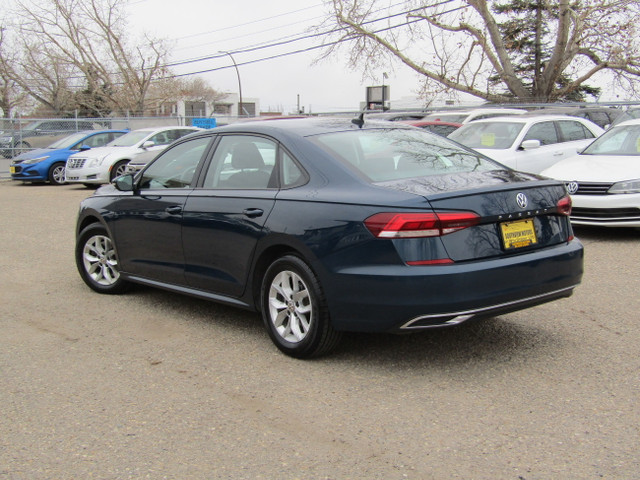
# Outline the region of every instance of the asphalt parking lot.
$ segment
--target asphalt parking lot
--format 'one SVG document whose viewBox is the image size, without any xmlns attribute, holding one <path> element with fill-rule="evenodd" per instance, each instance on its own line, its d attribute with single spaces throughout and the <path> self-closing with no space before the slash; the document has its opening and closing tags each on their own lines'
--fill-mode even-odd
<svg viewBox="0 0 640 480">
<path fill-rule="evenodd" d="M 333 356 L 302 362 L 280 354 L 270 341 L 256 314 L 147 288 L 119 296 L 101 296 L 89 290 L 77 275 L 73 258 L 74 226 L 78 202 L 92 191 L 76 186 L 21 185 L 3 179 L 0 183 L 0 409 L 0 479 L 386 479 L 640 479 L 640 325 L 640 232 L 625 230 L 576 229 L 586 252 L 584 281 L 571 298 L 457 328 L 404 336 L 348 335 Z"/>
</svg>

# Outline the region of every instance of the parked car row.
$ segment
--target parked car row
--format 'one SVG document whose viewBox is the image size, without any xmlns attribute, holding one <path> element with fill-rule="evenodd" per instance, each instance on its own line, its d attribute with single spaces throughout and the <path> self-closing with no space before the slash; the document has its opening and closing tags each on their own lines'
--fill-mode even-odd
<svg viewBox="0 0 640 480">
<path fill-rule="evenodd" d="M 576 206 L 571 218 L 577 224 L 640 227 L 640 174 L 637 170 L 640 151 L 638 119 L 615 124 L 603 135 L 604 130 L 589 120 L 577 116 L 543 115 L 513 111 L 507 116 L 493 117 L 494 112 L 506 109 L 484 109 L 486 119 L 456 118 L 466 123 L 444 122 L 440 120 L 397 120 L 395 125 L 408 124 L 449 138 L 517 171 L 548 176 L 564 181 L 570 194 L 575 200 Z M 166 147 L 183 136 L 201 130 L 195 127 L 164 127 L 135 130 L 90 130 L 75 133 L 52 144 L 47 148 L 33 150 L 16 157 L 10 167 L 12 178 L 23 182 L 78 183 L 93 187 L 111 182 L 122 174 L 139 172 Z M 632 118 L 640 109 L 631 109 L 623 118 Z"/>
<path fill-rule="evenodd" d="M 46 148 L 38 149 L 23 153 L 14 158 L 10 166 L 11 179 L 26 182 L 38 182 L 47 181 L 56 185 L 67 183 L 79 183 L 90 186 L 108 183 L 117 176 L 125 173 L 127 164 L 142 153 L 154 156 L 174 141 L 185 135 L 201 130 L 196 127 L 163 127 L 141 129 L 132 131 L 126 130 L 107 130 L 78 132 L 51 144 Z"/>
<path fill-rule="evenodd" d="M 455 325 L 477 318 L 509 312 L 569 296 L 581 281 L 583 250 L 572 229 L 572 224 L 640 227 L 640 119 L 620 123 L 606 131 L 580 117 L 516 114 L 454 124 L 448 138 L 420 127 L 444 126 L 438 121 L 380 122 L 365 119 L 294 119 L 241 123 L 205 131 L 192 127 L 177 127 L 81 132 L 11 164 L 14 180 L 46 179 L 54 183 L 109 184 L 82 202 L 77 222 L 75 258 L 80 277 L 98 293 L 120 293 L 136 282 L 259 311 L 271 340 L 283 353 L 303 359 L 327 353 L 337 345 L 343 331 L 402 332 Z M 27 173 L 38 165 L 38 174 Z"/>
</svg>

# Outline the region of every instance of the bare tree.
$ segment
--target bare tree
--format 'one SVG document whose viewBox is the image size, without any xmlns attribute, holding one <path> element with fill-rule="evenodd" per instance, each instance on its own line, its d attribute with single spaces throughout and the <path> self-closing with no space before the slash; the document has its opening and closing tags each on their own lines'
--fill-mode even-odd
<svg viewBox="0 0 640 480">
<path fill-rule="evenodd" d="M 640 3 L 636 0 L 540 0 L 536 1 L 539 14 L 534 13 L 534 35 L 538 48 L 538 57 L 528 72 L 522 70 L 523 54 L 506 32 L 507 22 L 514 21 L 514 8 L 497 8 L 509 3 L 486 0 L 407 0 L 400 11 L 391 12 L 387 3 L 376 0 L 324 0 L 331 12 L 322 28 L 330 26 L 334 33 L 323 56 L 329 56 L 343 45 L 350 49 L 349 65 L 353 68 L 361 68 L 370 73 L 381 67 L 387 68 L 390 62 L 399 61 L 414 70 L 425 80 L 425 91 L 433 93 L 448 91 L 464 92 L 492 102 L 523 101 L 552 101 L 569 98 L 583 85 L 599 74 L 608 73 L 620 84 L 632 87 L 640 80 L 640 45 L 639 34 Z"/>
<path fill-rule="evenodd" d="M 14 108 L 24 105 L 28 95 L 20 87 L 15 80 L 15 70 L 17 63 L 17 54 L 13 48 L 7 45 L 7 40 L 6 29 L 0 25 L 0 109 L 2 110 L 4 118 L 11 118 Z"/>
<path fill-rule="evenodd" d="M 21 21 L 22 37 L 30 39 L 30 44 L 24 43 L 25 51 L 46 52 L 48 62 L 43 65 L 52 64 L 64 69 L 64 77 L 67 81 L 66 88 L 84 89 L 86 94 L 80 98 L 85 102 L 93 98 L 100 100 L 98 105 L 84 107 L 98 111 L 104 110 L 104 100 L 108 100 L 114 110 L 136 114 L 144 112 L 147 93 L 153 80 L 165 74 L 164 66 L 167 53 L 167 48 L 163 41 L 146 36 L 134 42 L 129 35 L 124 12 L 125 0 L 18 0 L 18 15 Z M 34 55 L 27 55 L 22 66 L 24 75 L 20 80 L 21 85 L 42 102 L 54 103 L 49 96 L 51 92 L 40 88 L 37 81 L 43 73 Z"/>
</svg>

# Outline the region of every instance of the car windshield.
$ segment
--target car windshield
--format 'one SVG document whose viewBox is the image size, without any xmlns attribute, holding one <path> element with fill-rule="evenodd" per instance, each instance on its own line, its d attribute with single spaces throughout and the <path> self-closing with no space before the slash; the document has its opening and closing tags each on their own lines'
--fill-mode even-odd
<svg viewBox="0 0 640 480">
<path fill-rule="evenodd" d="M 149 136 L 153 132 L 147 131 L 132 131 L 120 137 L 111 143 L 110 146 L 123 147 L 129 147 L 135 145 Z"/>
<path fill-rule="evenodd" d="M 520 132 L 524 127 L 524 123 L 520 122 L 498 121 L 493 121 L 489 122 L 475 122 L 464 125 L 450 134 L 449 138 L 470 148 L 477 149 L 509 149 L 514 143 Z"/>
<path fill-rule="evenodd" d="M 374 182 L 381 182 L 401 179 L 454 173 L 483 171 L 504 169 L 504 167 L 479 155 L 469 151 L 444 138 L 418 130 L 400 129 L 366 129 L 360 130 L 319 135 L 312 140 L 345 164 L 354 168 Z"/>
<path fill-rule="evenodd" d="M 65 149 L 69 148 L 86 137 L 86 133 L 75 133 L 57 141 L 49 145 L 47 148 L 52 149 Z"/>
<path fill-rule="evenodd" d="M 617 126 L 607 131 L 587 147 L 581 154 L 586 155 L 640 155 L 640 124 L 635 125 Z"/>
</svg>

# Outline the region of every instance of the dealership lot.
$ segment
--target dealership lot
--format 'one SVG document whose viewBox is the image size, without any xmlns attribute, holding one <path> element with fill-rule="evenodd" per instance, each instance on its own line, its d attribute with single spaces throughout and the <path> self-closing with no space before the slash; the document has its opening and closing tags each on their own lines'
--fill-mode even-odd
<svg viewBox="0 0 640 480">
<path fill-rule="evenodd" d="M 81 186 L 23 185 L 4 180 L 0 182 L 0 315 L 2 333 L 0 337 L 0 479 L 69 478 L 184 478 L 420 479 L 463 478 L 468 479 L 637 478 L 640 465 L 636 449 L 640 438 L 640 336 L 638 332 L 640 277 L 640 233 L 633 230 L 576 229 L 585 246 L 585 277 L 572 298 L 457 328 L 406 336 L 349 335 L 332 356 L 312 361 L 293 360 L 279 353 L 271 343 L 257 314 L 146 288 L 119 297 L 93 294 L 78 277 L 73 259 L 74 227 L 78 202 L 92 192 Z"/>
</svg>

